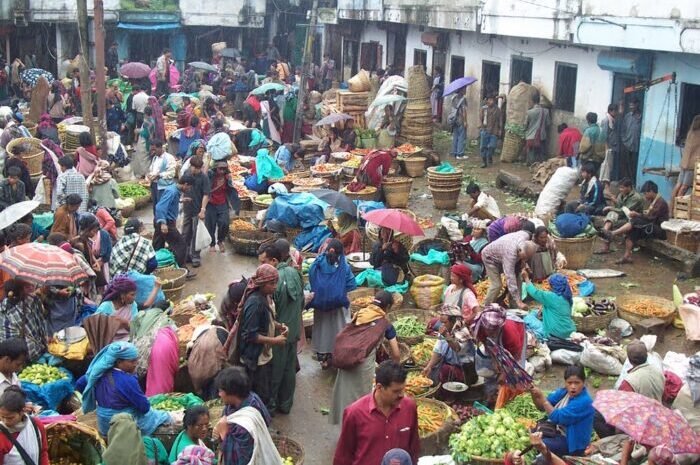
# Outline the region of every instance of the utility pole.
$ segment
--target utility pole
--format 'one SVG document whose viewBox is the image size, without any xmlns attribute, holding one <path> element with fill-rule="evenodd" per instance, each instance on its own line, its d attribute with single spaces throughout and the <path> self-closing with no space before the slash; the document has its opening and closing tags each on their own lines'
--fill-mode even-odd
<svg viewBox="0 0 700 465">
<path fill-rule="evenodd" d="M 309 24 L 307 28 L 303 58 L 303 68 L 298 95 L 296 112 L 294 124 L 294 131 L 293 140 L 295 143 L 299 142 L 301 135 L 301 129 L 303 120 L 304 104 L 306 98 L 308 77 L 312 71 L 311 67 L 313 55 L 313 46 L 318 15 L 318 0 L 313 0 Z"/>
<path fill-rule="evenodd" d="M 95 48 L 95 78 L 98 118 L 98 133 L 100 137 L 101 157 L 107 159 L 106 114 L 106 95 L 105 56 L 105 41 L 103 0 L 94 0 L 94 26 Z"/>
<path fill-rule="evenodd" d="M 80 87 L 83 124 L 90 128 L 93 138 L 95 138 L 94 118 L 92 112 L 91 84 L 90 81 L 88 59 L 89 50 L 88 41 L 88 30 L 87 25 L 88 21 L 87 10 L 87 0 L 77 0 L 77 16 L 81 56 L 79 65 L 80 73 Z"/>
</svg>

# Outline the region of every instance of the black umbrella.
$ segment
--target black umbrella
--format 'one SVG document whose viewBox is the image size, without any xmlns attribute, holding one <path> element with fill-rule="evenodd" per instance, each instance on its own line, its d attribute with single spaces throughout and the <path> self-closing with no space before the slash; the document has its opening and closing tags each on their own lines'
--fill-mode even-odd
<svg viewBox="0 0 700 465">
<path fill-rule="evenodd" d="M 329 189 L 318 189 L 318 190 L 309 191 L 320 200 L 332 207 L 340 210 L 354 216 L 357 216 L 357 209 L 352 200 L 340 192 Z"/>
</svg>

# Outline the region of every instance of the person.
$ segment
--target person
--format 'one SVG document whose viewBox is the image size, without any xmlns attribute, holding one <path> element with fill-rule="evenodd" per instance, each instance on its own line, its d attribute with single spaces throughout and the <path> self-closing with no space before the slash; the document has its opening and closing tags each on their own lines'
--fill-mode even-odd
<svg viewBox="0 0 700 465">
<path fill-rule="evenodd" d="M 170 49 L 165 48 L 163 51 L 161 56 L 157 59 L 156 66 L 156 94 L 159 98 L 169 93 L 170 87 L 171 54 Z"/>
<path fill-rule="evenodd" d="M 669 209 L 673 212 L 677 196 L 678 197 L 684 196 L 688 190 L 695 182 L 695 166 L 700 159 L 700 114 L 694 117 L 686 135 L 680 164 L 681 172 L 671 194 L 671 202 L 669 202 Z"/>
<path fill-rule="evenodd" d="M 480 308 L 472 278 L 472 269 L 465 264 L 457 263 L 450 268 L 450 283 L 445 289 L 442 296 L 443 305 L 448 305 L 457 307 L 461 312 L 461 316 L 468 325 L 478 313 Z"/>
<path fill-rule="evenodd" d="M 200 120 L 197 116 L 193 115 L 189 118 L 189 125 L 180 132 L 180 138 L 177 155 L 180 159 L 184 159 L 188 153 L 189 147 L 194 140 L 199 140 L 203 138 L 199 128 L 200 124 Z"/>
<path fill-rule="evenodd" d="M 389 150 L 375 150 L 366 155 L 363 159 L 358 169 L 355 180 L 347 187 L 350 192 L 355 192 L 363 190 L 367 186 L 373 186 L 380 190 L 384 177 L 388 175 L 393 160 L 397 155 L 396 151 Z"/>
<path fill-rule="evenodd" d="M 345 256 L 351 253 L 361 252 L 362 247 L 362 234 L 359 229 L 358 224 L 357 217 L 341 211 L 334 219 L 328 221 L 328 227 L 331 232 L 332 238 L 336 238 L 343 244 Z"/>
<path fill-rule="evenodd" d="M 168 462 L 173 463 L 177 461 L 182 451 L 189 446 L 197 446 L 206 447 L 204 440 L 209 437 L 209 430 L 210 416 L 208 408 L 204 405 L 195 405 L 184 410 L 183 425 L 184 429 L 177 436 L 174 441 L 168 457 Z"/>
<path fill-rule="evenodd" d="M 118 42 L 113 42 L 107 50 L 105 60 L 105 64 L 108 70 L 108 75 L 112 78 L 117 78 L 117 68 L 119 64 Z"/>
<path fill-rule="evenodd" d="M 134 152 L 131 163 L 135 178 L 142 178 L 148 173 L 149 165 L 149 155 L 151 152 L 151 145 L 153 141 L 157 140 L 156 133 L 156 122 L 153 114 L 153 110 L 150 106 L 146 106 L 148 101 L 148 95 L 141 91 L 134 96 L 133 104 L 136 112 L 135 129 L 135 143 Z M 142 112 L 136 111 L 136 104 L 145 101 Z"/>
<path fill-rule="evenodd" d="M 566 159 L 566 163 L 568 167 L 576 168 L 578 163 L 578 152 L 583 135 L 579 129 L 575 127 L 569 127 L 566 123 L 562 123 L 556 128 L 559 135 L 559 151 L 558 156 Z"/>
<path fill-rule="evenodd" d="M 337 335 L 345 326 L 350 319 L 347 293 L 357 287 L 352 271 L 344 255 L 344 249 L 341 242 L 334 238 L 329 243 L 325 251 L 317 256 L 309 270 L 309 281 L 311 290 L 314 295 L 309 307 L 314 309 L 314 331 L 312 335 L 313 346 L 319 362 L 324 369 L 329 367 Z"/>
<path fill-rule="evenodd" d="M 584 130 L 582 136 L 579 146 L 578 155 L 578 164 L 582 166 L 585 163 L 592 163 L 595 167 L 596 173 L 605 159 L 605 141 L 602 136 L 600 127 L 597 123 L 597 114 L 593 112 L 586 113 L 586 121 L 588 125 Z"/>
<path fill-rule="evenodd" d="M 359 350 L 365 355 L 363 359 L 351 366 L 344 365 L 339 367 L 333 388 L 330 418 L 331 424 L 340 424 L 345 408 L 372 390 L 376 360 L 376 352 L 383 340 L 388 341 L 388 354 L 395 363 L 400 363 L 400 351 L 395 328 L 386 317 L 386 313 L 393 303 L 393 297 L 391 293 L 384 291 L 379 291 L 369 305 L 361 309 L 353 316 L 351 321 L 336 337 L 336 362 L 340 362 L 342 355 L 350 349 Z"/>
<path fill-rule="evenodd" d="M 551 119 L 548 109 L 542 107 L 540 95 L 539 91 L 532 91 L 531 99 L 532 107 L 527 111 L 525 135 L 527 151 L 527 156 L 526 163 L 529 166 L 536 162 L 541 162 L 545 161 L 545 152 L 547 135 Z"/>
<path fill-rule="evenodd" d="M 72 194 L 79 196 L 81 202 L 77 211 L 81 213 L 86 211 L 89 197 L 86 180 L 74 167 L 74 162 L 71 156 L 65 155 L 59 159 L 59 165 L 61 172 L 58 176 L 56 182 L 56 189 L 52 207 L 55 210 L 66 202 L 68 196 Z"/>
<path fill-rule="evenodd" d="M 239 465 L 277 463 L 283 461 L 272 442 L 268 428 L 271 422 L 271 417 L 261 398 L 251 389 L 250 379 L 242 367 L 230 367 L 221 371 L 217 377 L 216 383 L 219 390 L 219 396 L 225 405 L 224 415 L 214 428 L 214 436 L 221 440 L 221 465 Z"/>
<path fill-rule="evenodd" d="M 47 434 L 42 422 L 38 418 L 29 416 L 25 410 L 27 398 L 25 393 L 17 386 L 13 386 L 6 389 L 0 397 L 0 463 L 9 465 L 14 464 L 24 464 L 49 465 Z"/>
<path fill-rule="evenodd" d="M 8 170 L 12 168 L 17 168 L 21 171 L 20 178 L 25 185 L 25 189 L 29 198 L 34 198 L 35 190 L 29 171 L 27 164 L 22 157 L 29 156 L 29 144 L 19 144 L 13 148 L 11 153 L 9 153 L 10 157 L 5 159 L 4 169 L 2 173 L 4 177 L 8 177 Z"/>
<path fill-rule="evenodd" d="M 451 110 L 448 118 L 448 122 L 451 126 L 452 132 L 452 145 L 451 154 L 458 160 L 463 160 L 466 144 L 468 124 L 467 115 L 467 103 L 465 93 L 465 88 L 460 88 L 453 97 L 451 101 Z"/>
<path fill-rule="evenodd" d="M 627 357 L 632 367 L 626 374 L 621 384 L 618 389 L 624 391 L 635 392 L 649 398 L 662 402 L 666 380 L 664 374 L 656 365 L 648 363 L 648 351 L 646 345 L 640 341 L 633 341 L 626 347 Z"/>
<path fill-rule="evenodd" d="M 157 268 L 157 262 L 155 256 L 155 251 L 150 240 L 142 236 L 144 229 L 144 224 L 137 218 L 130 218 L 126 223 L 124 227 L 124 234 L 113 247 L 110 259 L 110 274 L 114 276 L 118 274 L 133 271 L 142 274 L 147 274 Z"/>
<path fill-rule="evenodd" d="M 375 270 L 380 270 L 383 283 L 387 286 L 403 283 L 408 273 L 408 269 L 409 255 L 405 245 L 394 237 L 394 231 L 388 228 L 381 227 L 378 235 L 378 239 L 373 245 L 369 261 Z"/>
<path fill-rule="evenodd" d="M 639 99 L 634 96 L 629 102 L 629 111 L 625 112 L 620 129 L 621 149 L 619 176 L 631 178 L 635 183 L 637 177 L 637 172 L 641 132 L 642 118 Z"/>
<path fill-rule="evenodd" d="M 472 198 L 472 206 L 468 213 L 469 217 L 476 217 L 480 219 L 493 220 L 497 219 L 501 217 L 501 212 L 495 199 L 486 193 L 481 191 L 479 186 L 475 183 L 470 183 L 466 189 L 466 193 Z"/>
<path fill-rule="evenodd" d="M 646 207 L 642 213 L 634 212 L 629 213 L 629 221 L 620 227 L 612 231 L 603 231 L 604 239 L 610 241 L 616 236 L 621 235 L 625 235 L 625 251 L 622 258 L 615 262 L 618 264 L 628 264 L 632 263 L 631 255 L 634 248 L 638 241 L 645 238 L 666 239 L 666 232 L 661 227 L 661 223 L 669 219 L 669 209 L 668 205 L 658 192 L 658 185 L 652 181 L 647 181 L 642 185 L 641 192 L 644 197 Z"/>
<path fill-rule="evenodd" d="M 125 341 L 129 341 L 129 335 L 130 323 L 136 316 L 138 312 L 138 308 L 135 301 L 136 293 L 136 283 L 131 279 L 124 275 L 116 275 L 106 287 L 102 298 L 102 302 L 98 307 L 95 313 L 102 314 L 113 317 L 120 322 L 120 326 L 111 342 Z"/>
<path fill-rule="evenodd" d="M 501 291 L 501 272 L 505 275 L 507 287 L 510 294 L 510 301 L 511 305 L 521 309 L 527 309 L 527 305 L 522 302 L 521 298 L 519 272 L 526 264 L 529 259 L 536 253 L 537 245 L 530 240 L 530 233 L 522 231 L 507 234 L 486 246 L 482 251 L 482 257 L 486 273 L 490 282 L 484 305 L 490 304 L 496 301 Z"/>
<path fill-rule="evenodd" d="M 502 136 L 503 132 L 501 111 L 496 104 L 496 100 L 495 95 L 491 94 L 486 97 L 485 105 L 482 106 L 479 113 L 480 145 L 480 152 L 482 160 L 482 169 L 493 164 L 493 156 L 499 140 Z"/>
<path fill-rule="evenodd" d="M 191 190 L 194 180 L 191 175 L 185 174 L 178 179 L 177 184 L 170 185 L 164 189 L 155 207 L 155 228 L 153 240 L 153 245 L 154 249 L 158 250 L 165 247 L 165 243 L 168 243 L 175 256 L 177 264 L 181 268 L 186 268 L 187 245 L 183 237 L 177 228 L 176 223 L 178 214 L 181 194 L 186 194 Z M 188 270 L 188 278 L 194 278 L 196 274 Z"/>
<path fill-rule="evenodd" d="M 12 248 L 21 245 L 29 243 L 31 241 L 31 237 L 32 231 L 30 226 L 25 223 L 18 223 L 11 224 L 6 230 L 6 239 L 8 243 L 8 247 Z"/>
<path fill-rule="evenodd" d="M 77 194 L 70 194 L 65 199 L 65 203 L 58 207 L 54 215 L 54 221 L 51 229 L 51 233 L 61 233 L 70 241 L 75 241 L 78 236 L 78 212 L 83 199 Z"/>
<path fill-rule="evenodd" d="M 469 373 L 469 365 L 473 363 L 474 346 L 470 341 L 468 326 L 469 322 L 464 318 L 462 310 L 456 305 L 444 303 L 439 311 L 439 319 L 432 329 L 436 328 L 440 337 L 435 343 L 430 359 L 422 371 L 423 375 L 441 383 L 454 381 L 461 382 L 473 382 L 476 378 L 475 373 Z"/>
<path fill-rule="evenodd" d="M 126 117 L 121 105 L 121 101 L 119 97 L 115 97 L 114 99 L 106 99 L 106 126 L 107 130 L 115 133 L 121 136 L 124 132 L 125 128 Z M 119 92 L 117 96 L 121 95 Z"/>
<path fill-rule="evenodd" d="M 440 122 L 442 118 L 443 92 L 444 90 L 444 76 L 442 68 L 439 66 L 435 66 L 430 97 L 431 107 L 431 111 L 433 122 Z M 382 76 L 379 76 L 379 71 L 377 71 L 377 76 L 379 80 L 384 75 L 384 71 L 382 70 Z M 381 83 L 377 82 L 377 89 L 379 89 Z"/>
<path fill-rule="evenodd" d="M 20 180 L 21 172 L 18 168 L 13 166 L 7 170 L 8 177 L 0 182 L 0 211 L 1 211 L 14 204 L 25 200 L 26 196 L 24 183 Z"/>
<path fill-rule="evenodd" d="M 298 162 L 303 159 L 303 151 L 299 144 L 286 143 L 279 146 L 275 153 L 275 161 L 287 172 L 292 172 L 295 168 Z"/>
<path fill-rule="evenodd" d="M 604 188 L 601 182 L 596 177 L 595 166 L 591 163 L 585 163 L 581 168 L 580 172 L 582 180 L 580 191 L 580 199 L 577 211 L 590 215 L 601 215 L 606 204 L 604 193 Z"/>
<path fill-rule="evenodd" d="M 151 143 L 151 153 L 152 159 L 145 179 L 150 182 L 154 216 L 156 212 L 156 207 L 161 197 L 167 188 L 175 184 L 176 168 L 177 163 L 174 157 L 163 149 L 164 143 L 162 140 L 153 140 Z"/>
<path fill-rule="evenodd" d="M 625 223 L 626 214 L 626 210 L 642 213 L 644 208 L 644 198 L 639 193 L 635 191 L 633 181 L 629 178 L 623 178 L 619 184 L 619 192 L 614 207 L 605 207 L 602 212 L 606 215 L 602 230 L 607 231 L 618 228 Z M 610 241 L 601 238 L 603 243 L 602 248 L 595 253 L 602 254 L 610 253 Z"/>
<path fill-rule="evenodd" d="M 102 465 L 118 465 L 127 463 L 137 465 L 150 465 L 146 451 L 146 438 L 141 433 L 133 417 L 127 413 L 120 413 L 113 416 L 109 422 L 109 429 L 107 435 L 108 445 L 104 451 Z"/>
<path fill-rule="evenodd" d="M 356 133 L 354 129 L 354 119 L 350 119 L 345 122 L 345 124 L 341 134 L 342 145 L 341 146 L 341 151 L 349 152 L 355 149 L 356 139 Z"/>
<path fill-rule="evenodd" d="M 522 230 L 523 219 L 516 215 L 508 215 L 489 222 L 487 229 L 487 238 L 489 243 L 493 243 L 498 239 L 506 234 Z"/>
<path fill-rule="evenodd" d="M 36 129 L 37 132 L 36 137 L 41 140 L 48 139 L 56 144 L 60 145 L 60 140 L 58 132 L 58 129 L 56 124 L 48 112 L 41 115 L 38 125 Z M 60 100 L 60 93 L 59 98 Z"/>
<path fill-rule="evenodd" d="M 582 366 L 578 365 L 571 365 L 566 368 L 564 373 L 565 387 L 557 389 L 546 397 L 538 387 L 532 387 L 530 393 L 535 406 L 540 410 L 545 412 L 549 421 L 556 425 L 558 432 L 555 437 L 544 438 L 543 442 L 552 453 L 558 455 L 583 456 L 586 449 L 590 443 L 593 426 L 594 409 L 592 400 L 585 386 L 586 375 Z"/>
<path fill-rule="evenodd" d="M 388 451 L 397 448 L 407 451 L 411 457 L 412 463 L 417 463 L 420 452 L 420 442 L 418 432 L 418 416 L 415 401 L 404 393 L 407 371 L 394 361 L 387 360 L 381 363 L 376 370 L 374 388 L 372 392 L 360 398 L 345 409 L 340 433 L 333 460 L 333 465 L 361 465 L 381 462 Z"/>
<path fill-rule="evenodd" d="M 323 59 L 323 63 L 321 67 L 321 77 L 323 85 L 322 91 L 326 91 L 331 89 L 333 81 L 335 78 L 335 60 L 331 59 L 329 54 L 324 54 Z"/>
<path fill-rule="evenodd" d="M 109 429 L 110 421 L 114 415 L 121 413 L 128 413 L 133 416 L 141 433 L 148 436 L 152 434 L 160 425 L 171 423 L 170 415 L 166 412 L 153 409 L 143 392 L 134 373 L 138 362 L 138 350 L 133 344 L 126 342 L 112 342 L 97 353 L 88 368 L 86 374 L 79 378 L 76 384 L 76 390 L 83 392 L 83 410 L 86 414 L 96 409 L 98 431 L 105 437 Z"/>
<path fill-rule="evenodd" d="M 485 270 L 481 253 L 488 243 L 486 236 L 487 228 L 487 220 L 472 220 L 472 234 L 464 238 L 464 242 L 459 242 L 453 243 L 459 245 L 455 247 L 456 253 L 456 261 L 461 263 L 470 268 L 472 276 L 472 282 L 478 282 L 483 276 Z"/>
<path fill-rule="evenodd" d="M 5 297 L 0 304 L 0 342 L 15 338 L 20 338 L 26 341 L 29 354 L 29 361 L 34 362 L 47 352 L 48 344 L 47 324 L 43 305 L 39 297 L 35 295 L 36 287 L 28 282 L 17 279 L 10 279 L 4 282 Z"/>
<path fill-rule="evenodd" d="M 549 230 L 544 226 L 538 226 L 535 230 L 533 237 L 533 241 L 537 244 L 538 248 L 535 254 L 529 261 L 528 266 L 532 272 L 531 278 L 536 281 L 544 280 L 558 269 L 566 268 L 566 259 L 564 255 L 559 252 L 556 243 L 549 233 Z"/>
<path fill-rule="evenodd" d="M 210 182 L 208 174 L 203 172 L 204 163 L 201 157 L 196 156 L 189 159 L 189 168 L 184 173 L 191 176 L 193 180 L 193 184 L 191 189 L 183 199 L 183 234 L 184 240 L 187 246 L 187 262 L 191 262 L 193 267 L 198 268 L 201 264 L 200 250 L 196 250 L 196 235 L 199 221 L 204 221 L 210 193 Z"/>
<path fill-rule="evenodd" d="M 98 288 L 102 287 L 110 281 L 109 266 L 109 262 L 112 250 L 112 245 L 111 238 L 107 232 L 100 227 L 99 222 L 95 216 L 89 213 L 80 216 L 79 223 L 79 233 L 78 246 L 82 251 L 86 259 L 97 275 L 95 283 Z"/>
<path fill-rule="evenodd" d="M 141 378 L 145 377 L 145 395 L 149 397 L 159 394 L 173 392 L 176 374 L 179 368 L 178 338 L 175 332 L 177 328 L 166 312 L 158 307 L 169 308 L 158 285 L 151 285 L 146 292 L 150 293 L 149 300 L 153 299 L 155 303 L 154 308 L 144 305 L 145 310 L 139 311 L 130 323 L 130 334 L 131 342 L 137 347 L 139 354 L 135 374 Z M 136 297 L 138 300 L 138 277 L 133 273 L 127 273 L 127 277 L 137 283 L 137 290 Z"/>
<path fill-rule="evenodd" d="M 600 176 L 602 182 L 608 184 L 612 181 L 618 179 L 618 174 L 620 163 L 620 149 L 621 143 L 620 136 L 619 105 L 611 103 L 608 107 L 607 112 L 600 124 L 601 128 L 600 137 L 601 141 L 605 142 L 606 146 L 605 158 L 601 167 Z"/>
<path fill-rule="evenodd" d="M 87 178 L 91 175 L 95 168 L 99 159 L 97 149 L 90 133 L 86 131 L 79 134 L 79 142 L 80 146 L 76 149 L 76 156 L 75 161 L 77 170 L 83 177 Z"/>
<path fill-rule="evenodd" d="M 279 275 L 277 287 L 273 295 L 273 299 L 277 321 L 288 329 L 285 345 L 272 346 L 272 373 L 270 403 L 270 412 L 288 414 L 291 410 L 293 403 L 296 384 L 297 344 L 300 338 L 303 306 L 305 304 L 302 279 L 298 271 L 292 267 L 288 261 L 282 259 L 282 248 L 289 248 L 289 243 L 285 244 L 281 240 L 265 247 L 259 257 L 260 262 L 275 266 Z"/>
<path fill-rule="evenodd" d="M 188 370 L 195 393 L 203 399 L 208 400 L 217 397 L 217 389 L 215 383 L 216 376 L 224 367 L 226 363 L 226 353 L 231 341 L 228 341 L 229 333 L 225 326 L 225 320 L 213 320 L 211 325 L 203 325 L 198 327 L 192 337 L 191 347 L 188 351 L 187 358 Z M 239 303 L 238 299 L 235 304 Z"/>
<path fill-rule="evenodd" d="M 59 80 L 54 80 L 51 85 L 51 91 L 48 95 L 48 101 L 47 110 L 49 115 L 54 123 L 57 124 L 65 118 L 65 110 L 69 105 L 69 101 L 66 92 Z"/>
<path fill-rule="evenodd" d="M 88 209 L 93 209 L 92 205 L 103 207 L 106 209 L 116 209 L 116 204 L 115 199 L 120 198 L 118 184 L 109 171 L 109 161 L 101 159 L 97 161 L 96 167 L 86 180 L 90 197 L 88 203 Z M 116 228 L 111 232 L 116 238 Z"/>
<path fill-rule="evenodd" d="M 576 331 L 576 326 L 571 316 L 572 312 L 573 298 L 571 289 L 565 276 L 559 273 L 552 274 L 548 279 L 551 291 L 541 290 L 533 284 L 527 270 L 522 270 L 522 276 L 527 294 L 542 305 L 542 330 L 544 337 L 548 339 L 551 335 L 563 339 L 568 339 L 572 333 Z"/>
<path fill-rule="evenodd" d="M 230 207 L 237 213 L 240 211 L 240 201 L 237 191 L 234 186 L 232 177 L 227 164 L 225 161 L 216 161 L 213 169 L 208 172 L 208 179 L 210 187 L 210 193 L 205 210 L 205 223 L 208 231 L 211 237 L 210 250 L 213 252 L 218 244 L 220 253 L 225 253 L 225 247 L 224 242 L 228 236 L 229 231 L 230 213 Z"/>
<path fill-rule="evenodd" d="M 15 386 L 20 387 L 20 381 L 17 374 L 25 367 L 29 359 L 29 353 L 27 345 L 24 339 L 20 338 L 8 338 L 0 343 L 0 396 L 11 386 Z"/>
</svg>

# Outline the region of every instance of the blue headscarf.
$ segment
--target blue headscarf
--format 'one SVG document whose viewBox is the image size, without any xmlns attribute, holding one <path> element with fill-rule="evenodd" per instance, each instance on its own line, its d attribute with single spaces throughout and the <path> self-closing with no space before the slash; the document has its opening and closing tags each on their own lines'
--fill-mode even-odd
<svg viewBox="0 0 700 465">
<path fill-rule="evenodd" d="M 96 409 L 95 392 L 95 387 L 97 382 L 108 370 L 112 369 L 119 360 L 133 360 L 138 358 L 138 350 L 135 345 L 127 342 L 114 342 L 105 347 L 97 354 L 88 367 L 86 374 L 87 384 L 83 392 L 83 401 L 82 406 L 84 414 Z"/>
<path fill-rule="evenodd" d="M 573 304 L 572 295 L 572 291 L 570 287 L 567 279 L 563 274 L 555 273 L 549 277 L 549 283 L 552 290 L 555 294 L 559 295 L 567 300 L 569 304 Z"/>
</svg>

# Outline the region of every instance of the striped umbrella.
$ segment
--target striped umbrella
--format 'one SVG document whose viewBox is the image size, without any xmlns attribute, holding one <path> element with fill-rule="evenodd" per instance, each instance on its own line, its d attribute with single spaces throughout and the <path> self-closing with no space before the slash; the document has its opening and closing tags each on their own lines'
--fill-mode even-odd
<svg viewBox="0 0 700 465">
<path fill-rule="evenodd" d="M 4 270 L 14 278 L 42 285 L 70 286 L 88 278 L 88 276 L 74 256 L 58 247 L 41 243 L 27 243 L 7 250 L 0 255 L 0 269 Z"/>
<path fill-rule="evenodd" d="M 31 68 L 25 70 L 20 73 L 20 77 L 22 81 L 26 83 L 32 87 L 36 86 L 38 79 L 42 76 L 46 78 L 50 85 L 54 80 L 52 73 L 43 69 L 37 68 Z"/>
</svg>

